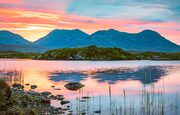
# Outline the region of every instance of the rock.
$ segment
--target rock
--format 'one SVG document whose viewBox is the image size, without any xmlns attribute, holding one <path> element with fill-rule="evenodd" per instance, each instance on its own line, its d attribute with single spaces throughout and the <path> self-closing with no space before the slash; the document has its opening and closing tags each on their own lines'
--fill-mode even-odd
<svg viewBox="0 0 180 115">
<path fill-rule="evenodd" d="M 0 115 L 21 115 L 19 114 L 26 115 L 46 115 L 44 114 L 53 115 L 59 115 L 62 113 L 64 114 L 69 112 L 69 108 L 65 107 L 65 108 L 63 111 L 62 108 L 56 108 L 51 105 L 51 102 L 52 98 L 49 98 L 50 97 L 61 99 L 63 100 L 64 99 L 63 95 L 51 96 L 51 92 L 42 92 L 42 93 L 31 91 L 15 90 L 11 90 L 11 88 L 3 81 L 1 82 L 0 80 Z M 22 89 L 22 85 L 18 84 L 14 84 L 13 87 L 13 88 Z M 66 104 L 71 103 L 68 101 L 61 101 L 62 104 Z M 31 89 L 34 89 L 38 87 L 35 85 L 31 85 Z M 47 98 L 46 97 L 46 96 L 50 96 Z M 5 113 L 2 113 L 3 112 Z"/>
<path fill-rule="evenodd" d="M 42 99 L 40 102 L 43 104 L 50 104 L 50 100 L 46 99 Z"/>
<path fill-rule="evenodd" d="M 28 86 L 31 84 L 27 83 L 24 85 Z"/>
<path fill-rule="evenodd" d="M 87 102 L 85 101 L 87 100 L 84 99 L 80 100 L 80 102 Z"/>
<path fill-rule="evenodd" d="M 37 85 L 31 85 L 31 89 L 36 89 L 37 87 Z"/>
<path fill-rule="evenodd" d="M 65 86 L 63 86 L 69 90 L 77 90 L 85 86 L 85 85 L 82 84 L 77 82 L 71 82 L 67 84 Z"/>
<path fill-rule="evenodd" d="M 86 112 L 82 112 L 81 115 L 86 115 Z"/>
<path fill-rule="evenodd" d="M 19 90 L 23 90 L 24 88 L 24 86 L 20 84 L 16 83 L 15 83 L 12 85 L 13 89 Z"/>
<path fill-rule="evenodd" d="M 40 93 L 42 94 L 42 95 L 47 97 L 48 96 L 52 94 L 51 92 L 46 92 L 48 91 Z"/>
<path fill-rule="evenodd" d="M 55 88 L 55 86 L 50 86 L 53 88 Z"/>
<path fill-rule="evenodd" d="M 57 95 L 50 98 L 53 98 L 51 99 L 60 100 L 64 100 L 64 96 L 62 95 Z"/>
<path fill-rule="evenodd" d="M 69 104 L 67 107 L 68 108 L 70 108 Z"/>
<path fill-rule="evenodd" d="M 62 100 L 61 103 L 61 105 L 64 105 L 70 103 L 70 101 L 64 100 Z"/>
<path fill-rule="evenodd" d="M 101 113 L 101 111 L 99 109 L 98 111 L 94 111 L 94 113 Z"/>
<path fill-rule="evenodd" d="M 82 97 L 82 99 L 89 99 L 91 97 L 87 96 L 83 96 L 85 97 Z"/>
<path fill-rule="evenodd" d="M 61 110 L 66 111 L 70 110 L 68 109 L 70 108 L 64 108 Z"/>
</svg>

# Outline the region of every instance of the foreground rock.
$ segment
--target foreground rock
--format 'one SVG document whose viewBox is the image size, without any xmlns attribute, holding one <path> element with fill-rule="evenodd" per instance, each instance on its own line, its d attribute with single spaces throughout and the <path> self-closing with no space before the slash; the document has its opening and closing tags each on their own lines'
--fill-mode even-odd
<svg viewBox="0 0 180 115">
<path fill-rule="evenodd" d="M 71 82 L 67 84 L 65 86 L 63 86 L 69 90 L 78 90 L 83 87 L 86 86 L 82 84 L 77 82 Z"/>
<path fill-rule="evenodd" d="M 24 91 L 22 88 L 23 84 L 22 86 L 19 84 L 14 84 L 12 89 L 3 81 L 0 80 L 0 115 L 58 115 L 64 113 L 68 113 L 68 109 L 69 110 L 67 107 L 63 109 L 61 108 L 56 108 L 52 106 L 51 105 L 51 100 L 53 100 L 51 92 L 42 92 L 42 93 L 31 91 Z M 63 106 L 63 104 L 71 103 L 68 101 L 62 101 L 63 96 L 59 95 L 57 96 L 53 96 L 58 99 L 61 98 L 62 108 Z M 32 88 L 30 89 L 35 89 L 37 86 Z"/>
</svg>

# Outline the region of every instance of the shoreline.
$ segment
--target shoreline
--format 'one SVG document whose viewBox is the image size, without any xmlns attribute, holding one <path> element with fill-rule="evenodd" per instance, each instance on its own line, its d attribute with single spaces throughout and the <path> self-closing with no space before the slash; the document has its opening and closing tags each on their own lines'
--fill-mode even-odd
<svg viewBox="0 0 180 115">
<path fill-rule="evenodd" d="M 17 59 L 18 60 L 33 60 L 46 61 L 180 61 L 180 60 L 154 60 L 142 59 L 138 59 L 140 60 L 136 59 L 132 60 L 133 59 L 129 60 L 88 60 L 84 59 L 86 60 L 81 60 L 75 59 L 77 60 L 65 59 L 40 59 L 26 58 L 0 58 L 0 60 L 6 59 L 11 60 Z"/>
</svg>

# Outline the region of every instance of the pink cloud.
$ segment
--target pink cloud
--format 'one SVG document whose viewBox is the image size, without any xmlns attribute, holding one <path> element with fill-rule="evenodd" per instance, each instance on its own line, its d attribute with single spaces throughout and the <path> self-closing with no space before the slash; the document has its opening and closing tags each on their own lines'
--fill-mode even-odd
<svg viewBox="0 0 180 115">
<path fill-rule="evenodd" d="M 1 0 L 0 3 L 1 4 L 18 4 L 22 3 L 22 0 Z"/>
</svg>

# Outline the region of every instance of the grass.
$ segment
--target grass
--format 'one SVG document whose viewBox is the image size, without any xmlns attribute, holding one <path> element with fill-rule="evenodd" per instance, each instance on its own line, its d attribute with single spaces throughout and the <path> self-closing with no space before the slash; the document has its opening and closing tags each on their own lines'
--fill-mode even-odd
<svg viewBox="0 0 180 115">
<path fill-rule="evenodd" d="M 141 96 L 141 100 L 139 101 L 133 100 L 131 98 L 131 102 L 129 99 L 127 91 L 124 88 L 123 93 L 123 99 L 122 103 L 117 102 L 115 98 L 113 98 L 112 93 L 111 85 L 109 84 L 108 88 L 108 92 L 109 102 L 108 103 L 109 105 L 106 111 L 108 111 L 107 115 L 171 115 L 169 114 L 175 115 L 179 115 L 179 95 L 178 93 L 172 97 L 167 96 L 165 90 L 164 85 L 164 81 L 162 90 L 158 91 L 155 89 L 155 85 L 153 82 L 147 89 L 147 86 L 143 84 L 140 96 Z M 102 113 L 104 110 L 102 103 L 101 95 L 97 96 L 93 96 L 92 94 L 92 99 L 88 100 L 88 102 L 84 102 L 87 104 L 87 107 L 91 107 L 92 105 L 92 111 L 89 113 L 93 114 L 97 114 L 102 115 Z M 151 77 L 148 78 L 147 75 L 148 77 L 150 73 L 148 70 L 145 74 L 145 80 L 151 79 Z M 80 101 L 80 104 L 78 106 L 79 109 L 77 113 L 77 114 L 81 114 L 79 113 L 81 111 L 80 107 L 82 103 Z M 98 105 L 95 106 L 94 101 L 98 102 L 99 100 Z M 79 95 L 78 99 L 79 99 L 83 98 Z M 170 98 L 174 98 L 174 100 L 173 100 Z M 103 105 L 106 106 L 107 108 L 107 105 Z M 92 102 L 92 103 L 90 102 L 91 100 Z M 108 100 L 104 100 L 107 101 L 108 101 Z M 82 109 L 85 110 L 87 109 Z"/>
<path fill-rule="evenodd" d="M 44 53 L 30 53 L 24 52 L 6 51 L 0 51 L 0 58 L 27 58 L 34 59 L 53 60 L 180 60 L 180 52 L 176 53 L 170 53 L 152 52 L 131 52 L 125 51 L 119 48 L 106 48 L 94 46 L 88 46 L 90 47 L 72 48 L 63 48 L 52 50 L 47 51 Z"/>
<path fill-rule="evenodd" d="M 28 58 L 32 59 L 39 56 L 41 54 L 39 53 L 30 53 L 22 52 L 8 51 L 0 51 L 0 58 Z"/>
</svg>

